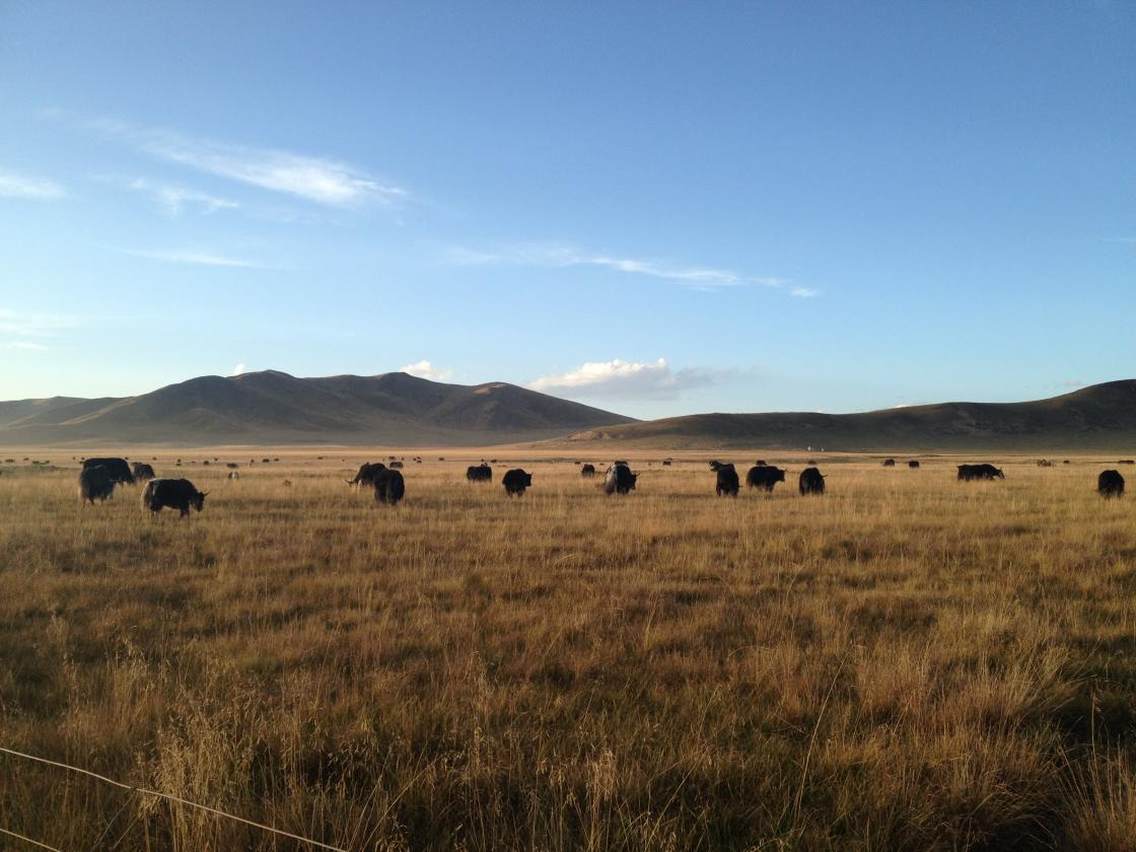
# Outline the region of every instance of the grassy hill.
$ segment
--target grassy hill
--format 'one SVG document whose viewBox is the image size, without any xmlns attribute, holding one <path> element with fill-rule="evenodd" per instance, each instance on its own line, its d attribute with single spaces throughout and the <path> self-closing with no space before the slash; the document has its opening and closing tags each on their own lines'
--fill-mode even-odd
<svg viewBox="0 0 1136 852">
<path fill-rule="evenodd" d="M 65 397 L 0 403 L 0 445 L 88 442 L 183 443 L 187 444 L 329 442 L 384 444 L 430 444 L 478 445 L 545 439 L 600 426 L 632 422 L 627 417 L 504 383 L 489 383 L 473 386 L 439 383 L 396 372 L 369 377 L 349 375 L 303 379 L 275 370 L 230 377 L 206 376 L 171 385 L 137 397 L 85 399 Z"/>
<path fill-rule="evenodd" d="M 719 413 L 686 416 L 589 429 L 572 435 L 568 440 L 579 443 L 603 441 L 634 446 L 726 448 L 730 447 L 823 448 L 830 450 L 972 449 L 995 448 L 1039 449 L 1054 448 L 1115 449 L 1136 448 L 1136 380 L 1123 380 L 1096 385 L 1053 398 L 1030 402 L 1006 403 L 953 402 L 849 414 L 800 413 L 726 414 Z"/>
</svg>

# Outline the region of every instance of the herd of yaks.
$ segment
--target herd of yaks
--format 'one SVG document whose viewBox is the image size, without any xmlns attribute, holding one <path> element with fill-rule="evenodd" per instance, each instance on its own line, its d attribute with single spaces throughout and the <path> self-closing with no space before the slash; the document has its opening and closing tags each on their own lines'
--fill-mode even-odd
<svg viewBox="0 0 1136 852">
<path fill-rule="evenodd" d="M 109 499 L 118 484 L 146 483 L 141 496 L 142 507 L 156 514 L 165 508 L 177 509 L 182 517 L 189 515 L 191 508 L 202 511 L 207 492 L 199 491 L 190 480 L 182 478 L 157 478 L 151 465 L 137 461 L 130 465 L 124 457 L 84 458 L 79 477 L 79 493 L 82 501 L 92 503 Z M 363 462 L 354 478 L 346 481 L 350 486 L 371 488 L 377 502 L 394 506 L 405 496 L 405 482 L 400 461 L 391 461 L 389 466 L 381 462 Z M 627 460 L 616 460 L 605 471 L 601 489 L 607 494 L 626 494 L 635 489 L 640 474 L 632 471 Z M 746 472 L 745 486 L 771 493 L 778 482 L 784 482 L 786 470 L 759 460 Z M 737 497 L 741 482 L 734 464 L 711 460 L 708 467 L 716 474 L 716 495 Z M 1004 472 L 990 463 L 957 465 L 957 480 L 966 481 L 1005 479 Z M 801 495 L 819 495 L 825 493 L 825 477 L 810 459 L 810 466 L 802 470 L 798 478 L 798 488 Z M 505 472 L 501 480 L 508 497 L 521 496 L 532 484 L 533 474 L 518 467 Z M 1098 494 L 1107 498 L 1123 496 L 1125 480 L 1118 470 L 1108 469 L 1098 475 Z M 466 476 L 471 483 L 492 482 L 493 468 L 484 462 L 467 467 Z M 597 474 L 594 464 L 578 462 L 582 478 L 594 478 Z M 920 461 L 910 460 L 907 464 L 912 470 L 920 467 Z M 884 467 L 895 467 L 896 461 L 890 458 L 883 461 Z M 240 475 L 233 469 L 228 477 L 235 480 Z M 1051 466 L 1051 462 L 1040 460 L 1038 466 Z M 669 466 L 673 461 L 667 458 L 662 465 Z"/>
</svg>

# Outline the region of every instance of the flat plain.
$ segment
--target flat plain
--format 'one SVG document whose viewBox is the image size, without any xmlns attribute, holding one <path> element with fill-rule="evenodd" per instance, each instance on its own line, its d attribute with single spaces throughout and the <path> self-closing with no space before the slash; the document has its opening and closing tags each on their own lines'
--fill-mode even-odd
<svg viewBox="0 0 1136 852">
<path fill-rule="evenodd" d="M 94 507 L 78 504 L 76 451 L 10 451 L 0 470 L 0 746 L 58 760 L 350 850 L 1132 849 L 1136 835 L 1136 497 L 1104 501 L 1095 492 L 1096 474 L 1116 463 L 1083 455 L 1044 469 L 1025 457 L 920 455 L 921 469 L 882 468 L 879 457 L 820 455 L 829 493 L 808 499 L 795 493 L 804 455 L 760 453 L 791 472 L 775 492 L 717 499 L 707 454 L 630 454 L 640 485 L 629 497 L 605 497 L 572 461 L 610 462 L 591 447 L 572 457 L 525 451 L 196 450 L 124 451 L 210 491 L 203 514 L 143 513 L 135 486 Z M 210 813 L 0 753 L 0 826 L 60 849 L 207 850 L 312 848 Z M 343 483 L 361 461 L 406 455 L 407 499 L 392 509 Z M 1005 466 L 1005 482 L 957 483 L 954 464 L 990 460 Z M 521 499 L 506 498 L 499 475 L 511 465 L 535 472 L 533 488 Z M 497 455 L 492 484 L 466 483 L 465 465 Z M 729 452 L 741 472 L 759 453 Z M 240 480 L 227 481 L 224 461 L 240 462 Z"/>
</svg>

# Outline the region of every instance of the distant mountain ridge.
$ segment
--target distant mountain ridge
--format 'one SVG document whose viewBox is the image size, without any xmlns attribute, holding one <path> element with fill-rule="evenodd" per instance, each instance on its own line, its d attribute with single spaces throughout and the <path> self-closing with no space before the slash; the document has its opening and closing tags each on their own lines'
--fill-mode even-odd
<svg viewBox="0 0 1136 852">
<path fill-rule="evenodd" d="M 1136 456 L 1136 380 L 1122 380 L 1095 385 L 1052 398 L 1029 402 L 1007 403 L 952 402 L 849 414 L 793 413 L 735 414 L 700 414 L 591 429 L 569 436 L 572 442 L 606 442 L 646 447 L 691 448 L 766 447 L 771 448 L 891 451 L 929 449 L 953 450 L 992 449 L 1128 449 Z"/>
<path fill-rule="evenodd" d="M 474 445 L 546 439 L 600 426 L 633 422 L 630 418 L 498 381 L 472 386 L 435 382 L 398 372 L 369 376 L 344 375 L 303 379 L 275 370 L 230 376 L 202 376 L 132 397 L 88 399 L 68 397 L 0 402 L 0 444 L 95 443 L 254 444 L 310 442 L 423 445 Z"/>
</svg>

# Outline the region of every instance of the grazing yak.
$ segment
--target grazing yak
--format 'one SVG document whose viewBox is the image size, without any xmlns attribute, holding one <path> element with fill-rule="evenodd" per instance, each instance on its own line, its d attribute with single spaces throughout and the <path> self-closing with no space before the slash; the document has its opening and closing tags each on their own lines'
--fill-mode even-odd
<svg viewBox="0 0 1136 852">
<path fill-rule="evenodd" d="M 913 469 L 917 469 L 921 467 L 920 461 L 916 460 L 909 460 L 907 464 L 909 468 Z"/>
<path fill-rule="evenodd" d="M 103 458 L 92 458 L 84 460 L 82 466 L 84 470 L 94 467 L 103 467 L 115 483 L 130 484 L 135 484 L 134 476 L 127 461 L 122 458 L 107 457 Z"/>
<path fill-rule="evenodd" d="M 799 477 L 799 491 L 801 495 L 807 495 L 814 494 L 819 495 L 825 493 L 825 478 L 816 467 L 808 467 L 802 471 Z"/>
<path fill-rule="evenodd" d="M 377 474 L 381 471 L 386 469 L 385 465 L 381 462 L 375 463 L 364 462 L 359 468 L 354 478 L 349 480 L 344 481 L 351 486 L 373 486 Z"/>
<path fill-rule="evenodd" d="M 710 470 L 717 472 L 720 468 L 724 466 L 722 462 L 716 459 L 713 459 L 708 464 Z"/>
<path fill-rule="evenodd" d="M 672 460 L 670 459 L 666 459 L 662 461 L 662 465 L 665 466 L 671 466 L 672 464 Z"/>
<path fill-rule="evenodd" d="M 635 489 L 637 477 L 626 464 L 617 463 L 610 466 L 605 473 L 605 478 L 603 488 L 605 493 L 609 495 L 616 493 L 625 495 Z"/>
<path fill-rule="evenodd" d="M 1125 481 L 1122 475 L 1116 469 L 1112 469 L 1101 472 L 1098 478 L 1098 492 L 1102 497 L 1109 498 L 1122 496 L 1124 492 Z"/>
<path fill-rule="evenodd" d="M 226 475 L 229 480 L 239 480 L 240 476 L 239 471 L 233 470 Z"/>
<path fill-rule="evenodd" d="M 737 497 L 739 489 L 739 478 L 733 463 L 719 463 L 716 472 L 716 493 L 718 497 L 726 495 Z"/>
<path fill-rule="evenodd" d="M 101 466 L 94 466 L 82 469 L 79 478 L 79 493 L 81 501 L 93 504 L 96 499 L 103 501 L 113 496 L 114 488 L 117 482 L 108 469 Z"/>
<path fill-rule="evenodd" d="M 515 495 L 520 496 L 524 494 L 526 489 L 532 485 L 532 474 L 518 468 L 507 471 L 503 477 L 502 482 L 507 493 L 510 497 Z"/>
<path fill-rule="evenodd" d="M 968 464 L 958 465 L 958 471 L 957 480 L 962 481 L 987 480 L 1001 479 L 1005 478 L 1002 470 L 988 463 L 980 464 Z"/>
<path fill-rule="evenodd" d="M 895 467 L 896 463 L 895 458 L 888 458 L 882 461 L 882 466 L 887 467 Z"/>
<path fill-rule="evenodd" d="M 173 508 L 179 510 L 179 517 L 188 517 L 191 507 L 201 512 L 208 492 L 200 492 L 188 479 L 153 479 L 147 483 L 142 493 L 141 501 L 142 507 L 156 514 L 163 508 Z"/>
<path fill-rule="evenodd" d="M 389 467 L 392 469 L 402 469 L 404 466 L 404 462 L 395 460 L 397 461 L 391 461 Z"/>
<path fill-rule="evenodd" d="M 392 505 L 397 505 L 405 493 L 405 483 L 402 473 L 393 467 L 376 472 L 373 480 L 374 496 L 377 503 Z"/>
<path fill-rule="evenodd" d="M 132 474 L 136 481 L 144 482 L 156 478 L 156 475 L 152 466 L 149 463 L 135 462 L 132 465 Z"/>
<path fill-rule="evenodd" d="M 585 463 L 581 465 L 580 473 L 582 477 L 587 478 L 593 477 L 596 473 L 596 469 L 594 465 L 590 463 Z"/>
<path fill-rule="evenodd" d="M 490 482 L 492 479 L 492 466 L 483 463 L 479 465 L 472 465 L 467 467 L 466 476 L 468 481 L 473 482 Z"/>
<path fill-rule="evenodd" d="M 746 484 L 748 488 L 761 488 L 767 492 L 772 492 L 777 482 L 784 482 L 786 470 L 773 466 L 756 465 L 749 469 L 746 475 Z"/>
</svg>

